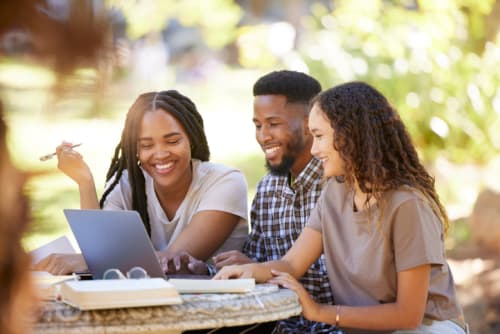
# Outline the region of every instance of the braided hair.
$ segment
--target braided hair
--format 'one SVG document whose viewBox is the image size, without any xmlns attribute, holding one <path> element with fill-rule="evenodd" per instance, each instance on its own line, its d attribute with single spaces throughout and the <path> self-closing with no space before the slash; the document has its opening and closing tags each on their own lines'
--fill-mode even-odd
<svg viewBox="0 0 500 334">
<path fill-rule="evenodd" d="M 327 116 L 334 131 L 333 147 L 337 150 L 345 165 L 345 182 L 352 186 L 356 180 L 362 192 L 368 194 L 367 202 L 373 197 L 379 200 L 384 192 L 406 186 L 414 188 L 427 199 L 436 215 L 440 217 L 446 232 L 449 222 L 446 212 L 440 201 L 434 185 L 434 178 L 430 176 L 419 160 L 416 150 L 406 129 L 397 112 L 383 95 L 370 85 L 362 82 L 350 82 L 329 89 L 321 93 L 313 99 L 312 104 L 317 103 L 323 112 Z"/>
<path fill-rule="evenodd" d="M 144 113 L 160 109 L 172 115 L 184 128 L 188 136 L 191 147 L 191 158 L 208 161 L 210 156 L 208 144 L 204 130 L 203 120 L 194 103 L 187 97 L 174 90 L 157 92 L 149 92 L 140 95 L 128 111 L 120 142 L 116 146 L 110 166 L 106 176 L 106 182 L 113 180 L 104 192 L 100 201 L 100 207 L 102 208 L 108 195 L 119 182 L 124 170 L 128 171 L 129 182 L 132 190 L 132 209 L 139 212 L 148 234 L 151 235 L 151 229 L 147 207 L 147 201 L 144 175 L 138 164 L 138 137 Z"/>
</svg>

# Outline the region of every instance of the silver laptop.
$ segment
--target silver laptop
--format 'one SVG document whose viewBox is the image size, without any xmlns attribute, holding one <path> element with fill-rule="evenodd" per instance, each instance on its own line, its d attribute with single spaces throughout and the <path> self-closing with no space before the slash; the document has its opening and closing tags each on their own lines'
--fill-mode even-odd
<svg viewBox="0 0 500 334">
<path fill-rule="evenodd" d="M 114 268 L 118 269 L 124 274 L 135 266 L 139 266 L 146 270 L 150 277 L 161 277 L 166 278 L 157 258 L 153 247 L 145 229 L 139 214 L 135 211 L 121 210 L 117 211 L 105 210 L 86 210 L 64 209 L 64 213 L 82 252 L 83 256 L 94 279 L 101 279 L 106 270 Z"/>
</svg>

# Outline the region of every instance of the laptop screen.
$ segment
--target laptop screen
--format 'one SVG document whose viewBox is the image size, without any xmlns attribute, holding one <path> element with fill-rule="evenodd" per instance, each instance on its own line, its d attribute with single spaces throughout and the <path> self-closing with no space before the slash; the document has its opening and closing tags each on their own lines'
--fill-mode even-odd
<svg viewBox="0 0 500 334">
<path fill-rule="evenodd" d="M 87 210 L 65 209 L 64 213 L 90 271 L 95 279 L 101 279 L 105 271 L 109 269 L 119 269 L 123 274 L 137 266 L 144 268 L 150 277 L 161 277 L 166 278 L 161 267 L 153 247 L 139 215 L 136 211 L 120 210 L 116 211 L 108 210 Z"/>
</svg>

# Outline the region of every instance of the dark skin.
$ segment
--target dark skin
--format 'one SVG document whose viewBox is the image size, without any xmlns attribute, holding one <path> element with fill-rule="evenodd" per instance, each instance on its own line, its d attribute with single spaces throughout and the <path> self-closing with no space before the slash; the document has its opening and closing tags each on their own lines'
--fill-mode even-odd
<svg viewBox="0 0 500 334">
<path fill-rule="evenodd" d="M 282 95 L 263 95 L 254 97 L 254 110 L 253 121 L 255 125 L 257 141 L 265 153 L 267 163 L 272 167 L 278 167 L 283 163 L 284 157 L 290 158 L 293 162 L 288 170 L 291 176 L 295 178 L 300 174 L 312 158 L 310 150 L 312 145 L 312 137 L 308 128 L 308 107 L 302 104 L 294 103 L 288 103 L 286 97 Z M 185 273 L 206 275 L 208 271 L 205 263 L 186 253 L 169 261 L 167 272 L 185 274 Z M 251 263 L 253 261 L 239 251 L 233 250 L 219 254 L 212 258 L 217 270 L 227 265 Z"/>
<path fill-rule="evenodd" d="M 256 130 L 255 135 L 257 141 L 263 150 L 265 154 L 266 161 L 271 167 L 278 166 L 282 163 L 285 156 L 292 158 L 293 162 L 288 171 L 293 177 L 297 177 L 311 159 L 310 149 L 312 145 L 312 137 L 307 127 L 308 121 L 308 109 L 306 105 L 287 102 L 286 96 L 280 95 L 263 95 L 254 97 L 254 110 L 253 121 Z"/>
<path fill-rule="evenodd" d="M 263 149 L 267 163 L 272 167 L 281 165 L 285 156 L 292 158 L 293 162 L 288 171 L 291 176 L 295 178 L 300 174 L 312 158 L 311 152 L 312 142 L 312 136 L 308 128 L 308 109 L 306 105 L 293 103 L 288 103 L 286 97 L 282 95 L 263 95 L 254 97 L 254 110 L 253 121 L 255 125 L 255 132 L 256 140 Z M 240 251 L 234 250 L 218 254 L 212 258 L 217 269 L 221 268 L 228 265 L 245 264 L 255 262 Z"/>
<path fill-rule="evenodd" d="M 188 136 L 181 124 L 172 116 L 161 109 L 145 113 L 142 121 L 139 135 L 138 150 L 138 157 L 142 166 L 154 180 L 155 191 L 167 217 L 173 218 L 184 198 L 192 181 L 191 164 L 191 151 Z M 168 249 L 156 252 L 164 271 L 169 274 L 189 273 L 200 274 L 207 274 L 207 267 L 195 259 L 205 260 L 224 243 L 238 223 L 240 217 L 226 212 L 214 210 L 204 210 L 195 214 L 179 236 L 169 245 Z M 59 168 L 79 185 L 81 202 L 81 207 L 85 209 L 99 209 L 95 187 L 90 169 L 85 162 L 80 154 L 71 148 L 71 143 L 63 143 L 57 150 L 59 162 Z M 64 274 L 81 271 L 85 271 L 87 267 L 82 255 L 78 254 L 51 254 L 35 265 L 34 269 L 47 271 L 53 274 Z"/>
<path fill-rule="evenodd" d="M 288 103 L 286 97 L 282 95 L 263 95 L 254 97 L 254 112 L 253 121 L 255 125 L 257 141 L 265 153 L 267 163 L 273 168 L 281 165 L 285 156 L 291 158 L 293 162 L 288 171 L 294 178 L 298 176 L 312 158 L 310 151 L 312 144 L 312 137 L 308 128 L 308 107 L 302 104 Z M 227 265 L 251 263 L 253 261 L 239 251 L 233 250 L 216 255 L 212 259 L 217 270 Z M 184 273 L 187 269 L 190 273 L 203 274 L 208 273 L 205 263 L 187 254 L 182 258 L 175 259 L 177 273 Z"/>
</svg>

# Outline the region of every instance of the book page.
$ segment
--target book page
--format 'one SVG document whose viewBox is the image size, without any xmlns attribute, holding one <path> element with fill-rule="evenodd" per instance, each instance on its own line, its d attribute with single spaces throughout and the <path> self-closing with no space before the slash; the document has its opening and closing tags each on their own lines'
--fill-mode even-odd
<svg viewBox="0 0 500 334">
<path fill-rule="evenodd" d="M 31 251 L 30 254 L 32 258 L 32 263 L 35 264 L 42 260 L 44 258 L 51 254 L 56 253 L 71 254 L 75 254 L 76 252 L 74 248 L 70 242 L 67 236 L 64 235 L 45 244 Z"/>
</svg>

